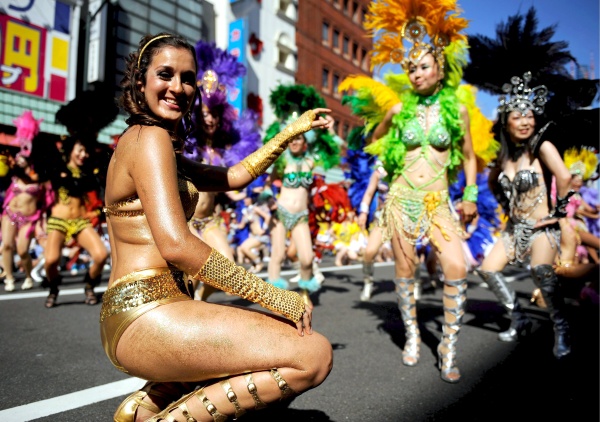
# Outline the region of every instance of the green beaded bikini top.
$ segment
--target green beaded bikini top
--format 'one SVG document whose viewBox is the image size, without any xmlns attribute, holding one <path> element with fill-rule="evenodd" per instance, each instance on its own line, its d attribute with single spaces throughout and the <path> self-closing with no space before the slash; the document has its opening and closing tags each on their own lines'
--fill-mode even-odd
<svg viewBox="0 0 600 422">
<path fill-rule="evenodd" d="M 445 150 L 451 147 L 451 139 L 450 134 L 443 123 L 440 111 L 440 105 L 438 99 L 439 95 L 419 98 L 419 103 L 417 104 L 415 116 L 406 123 L 403 129 L 401 138 L 409 150 L 420 146 L 431 145 L 436 148 Z M 430 117 L 434 120 L 426 134 L 427 111 L 427 107 L 430 107 Z"/>
<path fill-rule="evenodd" d="M 313 178 L 312 171 L 302 171 L 302 164 L 307 161 L 304 155 L 298 158 L 294 157 L 289 153 L 286 158 L 289 162 L 290 160 L 296 164 L 296 171 L 286 172 L 283 174 L 282 181 L 283 186 L 287 188 L 298 188 L 302 187 L 308 189 L 310 188 L 313 182 Z"/>
</svg>

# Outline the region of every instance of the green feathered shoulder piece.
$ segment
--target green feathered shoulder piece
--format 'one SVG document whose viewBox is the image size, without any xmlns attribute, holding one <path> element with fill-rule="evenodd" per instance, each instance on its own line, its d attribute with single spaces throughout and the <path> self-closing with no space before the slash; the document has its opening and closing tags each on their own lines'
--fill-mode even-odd
<svg viewBox="0 0 600 422">
<path fill-rule="evenodd" d="M 404 160 L 406 153 L 406 146 L 401 139 L 401 135 L 407 123 L 416 117 L 416 108 L 420 97 L 412 91 L 405 91 L 401 98 L 402 110 L 392 118 L 392 125 L 387 134 L 365 148 L 366 152 L 376 155 L 381 159 L 388 174 L 388 181 L 392 181 L 399 176 L 404 166 Z M 463 156 L 462 151 L 462 140 L 465 133 L 460 111 L 460 103 L 454 88 L 446 86 L 439 91 L 440 114 L 444 125 L 448 131 L 451 139 L 450 156 L 450 162 L 448 170 L 449 183 L 453 182 L 462 163 Z"/>
<path fill-rule="evenodd" d="M 263 143 L 267 142 L 277 135 L 280 131 L 306 111 L 317 108 L 327 108 L 326 102 L 314 87 L 301 84 L 279 85 L 270 94 L 270 104 L 273 109 L 278 121 L 272 123 L 266 130 Z M 315 166 L 321 166 L 326 170 L 334 167 L 340 163 L 340 149 L 341 139 L 322 129 L 313 129 L 304 134 L 307 144 L 307 153 L 314 161 Z M 282 175 L 286 165 L 286 154 L 282 154 L 273 165 L 273 171 L 278 177 Z"/>
</svg>

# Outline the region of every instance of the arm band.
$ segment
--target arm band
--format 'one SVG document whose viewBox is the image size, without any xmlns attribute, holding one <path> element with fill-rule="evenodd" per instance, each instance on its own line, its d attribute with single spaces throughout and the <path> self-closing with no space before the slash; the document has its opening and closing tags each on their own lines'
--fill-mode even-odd
<svg viewBox="0 0 600 422">
<path fill-rule="evenodd" d="M 312 128 L 312 123 L 317 115 L 310 109 L 295 121 L 287 126 L 271 140 L 262 147 L 242 160 L 241 163 L 254 180 L 266 171 L 286 149 L 290 141 L 300 134 L 306 132 Z"/>
<path fill-rule="evenodd" d="M 469 202 L 476 203 L 478 198 L 478 186 L 475 184 L 471 184 L 473 185 L 469 185 L 465 186 L 463 193 L 463 198 L 462 196 L 463 201 L 467 201 Z"/>
<path fill-rule="evenodd" d="M 258 304 L 265 308 L 282 315 L 296 323 L 301 319 L 305 311 L 305 305 L 299 293 L 278 288 L 240 267 L 213 248 L 206 262 L 193 277 L 194 278 L 226 292 L 234 294 L 242 298 Z"/>
</svg>

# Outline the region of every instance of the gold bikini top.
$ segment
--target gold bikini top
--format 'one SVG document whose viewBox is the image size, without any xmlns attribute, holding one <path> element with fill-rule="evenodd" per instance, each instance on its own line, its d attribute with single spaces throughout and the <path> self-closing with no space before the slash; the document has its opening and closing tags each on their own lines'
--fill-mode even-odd
<svg viewBox="0 0 600 422">
<path fill-rule="evenodd" d="M 178 178 L 178 184 L 181 202 L 188 222 L 194 214 L 196 205 L 199 198 L 199 192 L 191 181 L 183 178 Z M 104 212 L 107 217 L 115 216 L 116 217 L 133 217 L 143 215 L 145 214 L 143 209 L 135 210 L 120 210 L 123 206 L 139 201 L 139 197 L 135 195 L 126 199 L 104 207 Z"/>
</svg>

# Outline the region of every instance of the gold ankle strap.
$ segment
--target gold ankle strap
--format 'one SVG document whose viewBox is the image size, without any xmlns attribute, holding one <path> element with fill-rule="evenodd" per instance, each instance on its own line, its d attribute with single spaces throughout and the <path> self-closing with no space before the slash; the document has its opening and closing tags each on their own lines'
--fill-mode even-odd
<svg viewBox="0 0 600 422">
<path fill-rule="evenodd" d="M 219 412 L 217 409 L 207 397 L 205 393 L 203 388 L 196 393 L 198 398 L 202 403 L 205 407 L 207 411 L 212 417 L 215 422 L 225 422 L 228 418 L 227 416 Z M 196 422 L 194 418 L 191 420 L 187 420 L 187 422 Z M 185 414 L 183 415 L 188 417 Z"/>
<path fill-rule="evenodd" d="M 278 385 L 278 387 L 281 391 L 281 399 L 279 400 L 282 400 L 296 393 L 295 392 L 295 391 L 289 387 L 288 383 L 284 380 L 280 373 L 275 369 L 271 369 L 270 372 L 271 376 L 274 378 Z"/>
<path fill-rule="evenodd" d="M 229 381 L 228 380 L 224 380 L 219 383 L 224 390 L 228 400 L 234 405 L 235 409 L 235 414 L 234 419 L 237 419 L 247 412 L 241 407 L 237 399 L 237 396 L 233 390 Z"/>
<path fill-rule="evenodd" d="M 262 401 L 258 395 L 257 388 L 253 380 L 252 373 L 245 375 L 245 379 L 247 384 L 247 388 L 253 399 L 255 403 L 255 409 L 258 410 L 266 407 L 267 405 Z"/>
</svg>

